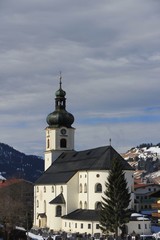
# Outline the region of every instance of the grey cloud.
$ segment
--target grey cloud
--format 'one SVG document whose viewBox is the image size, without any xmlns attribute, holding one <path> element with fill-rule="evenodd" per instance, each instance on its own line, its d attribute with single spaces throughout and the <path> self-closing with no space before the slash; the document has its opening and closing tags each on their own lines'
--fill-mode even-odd
<svg viewBox="0 0 160 240">
<path fill-rule="evenodd" d="M 93 123 L 96 116 L 101 119 L 118 117 L 143 116 L 150 114 L 145 109 L 159 106 L 160 69 L 159 65 L 160 61 L 159 42 L 160 37 L 159 22 L 160 18 L 159 13 L 160 5 L 158 1 L 142 0 L 124 0 L 118 1 L 104 0 L 100 1 L 94 0 L 87 1 L 63 0 L 33 0 L 22 1 L 18 0 L 2 0 L 0 4 L 0 85 L 0 122 L 1 140 L 27 153 L 36 152 L 41 152 L 40 147 L 44 142 L 44 136 L 43 131 L 46 125 L 45 117 L 54 109 L 54 94 L 58 87 L 59 81 L 59 71 L 62 71 L 63 81 L 62 87 L 67 91 L 67 109 L 75 115 L 77 127 L 77 145 L 84 148 L 93 145 L 107 143 L 108 135 L 117 141 L 115 146 L 128 147 L 144 139 L 149 140 L 149 136 L 141 123 L 137 123 L 110 125 L 106 122 L 104 126 L 106 133 L 104 133 L 102 127 Z M 151 123 L 146 126 L 153 130 L 153 134 L 150 134 L 150 141 L 157 141 L 156 130 L 157 125 Z M 142 133 L 136 136 L 132 131 Z M 158 108 L 154 114 L 159 115 Z M 91 120 L 88 127 L 87 120 Z M 97 144 L 96 137 L 100 139 Z"/>
</svg>

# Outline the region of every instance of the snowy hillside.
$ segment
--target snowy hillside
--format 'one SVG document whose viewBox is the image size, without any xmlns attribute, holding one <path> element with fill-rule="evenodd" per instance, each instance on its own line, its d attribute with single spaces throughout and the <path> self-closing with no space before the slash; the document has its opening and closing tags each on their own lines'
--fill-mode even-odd
<svg viewBox="0 0 160 240">
<path fill-rule="evenodd" d="M 123 158 L 135 169 L 134 176 L 134 177 L 138 179 L 139 178 L 147 179 L 147 180 L 155 183 L 160 184 L 160 144 L 154 145 L 154 146 L 151 144 L 142 144 L 138 147 L 136 147 L 129 150 L 124 154 L 122 154 Z"/>
<path fill-rule="evenodd" d="M 155 145 L 157 146 L 145 147 L 138 147 L 132 148 L 125 153 L 121 155 L 123 156 L 125 160 L 131 159 L 140 158 L 146 159 L 149 158 L 153 158 L 153 160 L 158 159 L 156 158 L 160 158 L 160 149 L 159 145 Z"/>
</svg>

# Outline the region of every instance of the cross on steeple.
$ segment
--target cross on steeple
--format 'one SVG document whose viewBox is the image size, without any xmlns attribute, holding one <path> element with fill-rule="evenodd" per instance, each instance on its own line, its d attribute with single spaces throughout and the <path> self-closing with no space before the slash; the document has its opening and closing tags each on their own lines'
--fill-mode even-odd
<svg viewBox="0 0 160 240">
<path fill-rule="evenodd" d="M 62 74 L 60 70 L 60 84 L 59 82 L 60 86 L 60 90 L 61 89 L 62 81 Z"/>
</svg>

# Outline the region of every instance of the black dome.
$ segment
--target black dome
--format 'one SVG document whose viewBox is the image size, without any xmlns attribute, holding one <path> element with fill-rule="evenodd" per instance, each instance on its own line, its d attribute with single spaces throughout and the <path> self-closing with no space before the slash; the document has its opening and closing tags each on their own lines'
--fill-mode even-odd
<svg viewBox="0 0 160 240">
<path fill-rule="evenodd" d="M 61 97 L 61 98 L 65 97 L 66 93 L 63 89 L 60 88 L 60 89 L 56 91 L 55 95 L 57 96 L 55 97 Z"/>
<path fill-rule="evenodd" d="M 51 113 L 47 116 L 46 120 L 50 128 L 51 127 L 59 127 L 63 126 L 66 127 L 71 128 L 74 121 L 74 117 L 71 113 L 67 112 L 66 107 L 66 97 L 65 99 L 66 92 L 62 89 L 61 84 L 62 86 L 61 77 L 60 75 L 60 81 L 59 86 L 60 84 L 59 88 L 55 93 L 56 98 L 55 99 L 55 111 Z"/>
<path fill-rule="evenodd" d="M 55 111 L 51 113 L 47 116 L 46 120 L 49 126 L 54 127 L 60 127 L 62 126 L 67 127 L 71 127 L 72 123 L 73 125 L 74 120 L 74 116 L 70 113 L 65 110 L 55 110 Z"/>
</svg>

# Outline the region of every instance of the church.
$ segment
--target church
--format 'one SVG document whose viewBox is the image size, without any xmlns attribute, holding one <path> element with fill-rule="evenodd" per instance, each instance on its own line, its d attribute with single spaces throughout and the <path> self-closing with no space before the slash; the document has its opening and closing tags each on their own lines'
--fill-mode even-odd
<svg viewBox="0 0 160 240">
<path fill-rule="evenodd" d="M 107 180 L 108 170 L 110 170 L 112 161 L 118 158 L 122 163 L 131 196 L 130 206 L 129 207 L 133 209 L 134 201 L 134 195 L 132 187 L 134 183 L 133 174 L 133 169 L 111 145 L 107 146 L 101 146 L 96 148 L 79 151 L 74 150 L 74 138 L 75 128 L 72 126 L 74 122 L 74 116 L 66 110 L 66 93 L 62 88 L 62 82 L 60 76 L 59 88 L 55 94 L 55 110 L 47 116 L 46 138 L 45 159 L 45 167 L 44 172 L 35 183 L 34 190 L 34 226 L 40 228 L 48 228 L 54 231 L 62 231 L 75 233 L 77 232 L 90 234 L 101 233 L 99 226 L 99 214 L 98 214 L 101 202 L 105 189 L 105 183 Z"/>
</svg>

